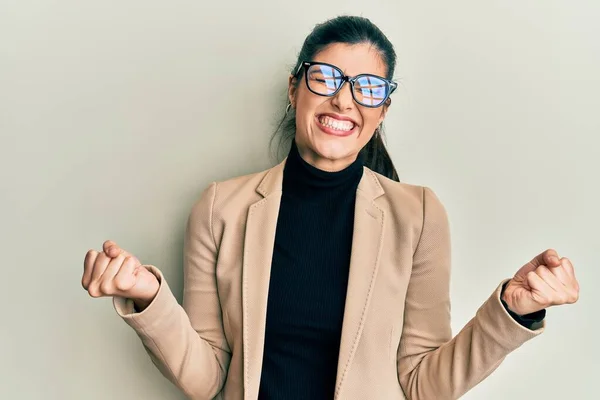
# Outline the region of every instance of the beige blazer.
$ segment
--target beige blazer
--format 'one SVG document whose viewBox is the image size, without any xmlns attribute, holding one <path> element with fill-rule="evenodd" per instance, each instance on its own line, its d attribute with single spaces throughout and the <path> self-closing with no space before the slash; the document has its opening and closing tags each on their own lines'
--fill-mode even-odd
<svg viewBox="0 0 600 400">
<path fill-rule="evenodd" d="M 506 355 L 544 330 L 545 324 L 533 332 L 514 321 L 499 301 L 502 281 L 462 330 L 453 338 L 451 333 L 449 292 L 451 259 L 449 224 L 445 208 L 430 188 L 392 181 L 365 167 L 356 195 L 354 235 L 334 399 L 365 400 L 425 399 L 430 400 L 457 399 L 496 369 Z M 270 269 L 282 187 L 284 161 L 269 170 L 212 184 L 207 187 L 191 211 L 186 231 L 184 251 L 184 283 L 183 306 L 178 304 L 161 272 L 155 266 L 145 266 L 162 281 L 157 297 L 142 313 L 134 313 L 132 300 L 114 298 L 115 310 L 137 333 L 154 363 L 164 375 L 192 399 L 257 399 L 261 373 Z"/>
</svg>

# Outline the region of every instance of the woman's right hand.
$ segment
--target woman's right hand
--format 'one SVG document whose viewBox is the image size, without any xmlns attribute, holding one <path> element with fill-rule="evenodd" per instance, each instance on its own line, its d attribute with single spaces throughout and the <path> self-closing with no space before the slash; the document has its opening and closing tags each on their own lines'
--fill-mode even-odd
<svg viewBox="0 0 600 400">
<path fill-rule="evenodd" d="M 84 265 L 84 271 L 81 284 L 91 297 L 98 297 L 117 296 L 132 299 L 140 312 L 152 302 L 158 291 L 160 284 L 156 276 L 142 265 L 136 257 L 123 250 L 112 241 L 106 241 L 103 245 L 103 251 L 89 250 L 85 256 Z"/>
</svg>

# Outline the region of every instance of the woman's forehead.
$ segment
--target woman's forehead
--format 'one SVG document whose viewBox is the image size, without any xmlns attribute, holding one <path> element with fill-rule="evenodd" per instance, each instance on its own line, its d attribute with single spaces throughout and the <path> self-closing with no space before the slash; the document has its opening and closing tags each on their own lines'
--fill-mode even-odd
<svg viewBox="0 0 600 400">
<path fill-rule="evenodd" d="M 342 70 L 345 75 L 353 76 L 359 74 L 366 73 L 385 76 L 387 68 L 378 49 L 372 45 L 367 43 L 352 44 L 336 43 L 328 46 L 323 50 L 316 54 L 312 61 L 328 63 L 336 66 Z"/>
</svg>

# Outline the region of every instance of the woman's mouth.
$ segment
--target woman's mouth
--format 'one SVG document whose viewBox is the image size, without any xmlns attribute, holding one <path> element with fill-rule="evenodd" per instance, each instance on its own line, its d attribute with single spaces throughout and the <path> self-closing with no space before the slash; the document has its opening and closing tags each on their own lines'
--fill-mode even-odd
<svg viewBox="0 0 600 400">
<path fill-rule="evenodd" d="M 357 125 L 351 120 L 347 119 L 342 119 L 336 118 L 332 116 L 322 114 L 316 116 L 316 120 L 319 127 L 323 132 L 331 135 L 340 136 L 347 136 L 351 135 L 354 131 Z"/>
</svg>

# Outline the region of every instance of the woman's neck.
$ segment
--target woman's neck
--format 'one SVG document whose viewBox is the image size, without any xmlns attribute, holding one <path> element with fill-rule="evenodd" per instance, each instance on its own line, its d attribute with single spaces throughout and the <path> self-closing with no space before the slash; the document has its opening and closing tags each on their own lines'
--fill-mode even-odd
<svg viewBox="0 0 600 400">
<path fill-rule="evenodd" d="M 363 173 L 363 161 L 361 156 L 357 157 L 351 164 L 347 165 L 344 169 L 336 171 L 330 171 L 322 170 L 312 165 L 303 159 L 294 140 L 289 152 L 284 171 L 283 188 L 284 193 L 295 195 L 304 198 L 317 198 L 326 194 L 324 193 L 340 190 L 356 190 Z"/>
<path fill-rule="evenodd" d="M 292 141 L 303 160 L 312 166 L 322 171 L 329 172 L 335 172 L 343 170 L 356 161 L 360 156 L 359 154 L 338 159 L 330 159 L 322 157 L 309 147 L 303 144 L 297 144 L 295 137 Z"/>
</svg>

